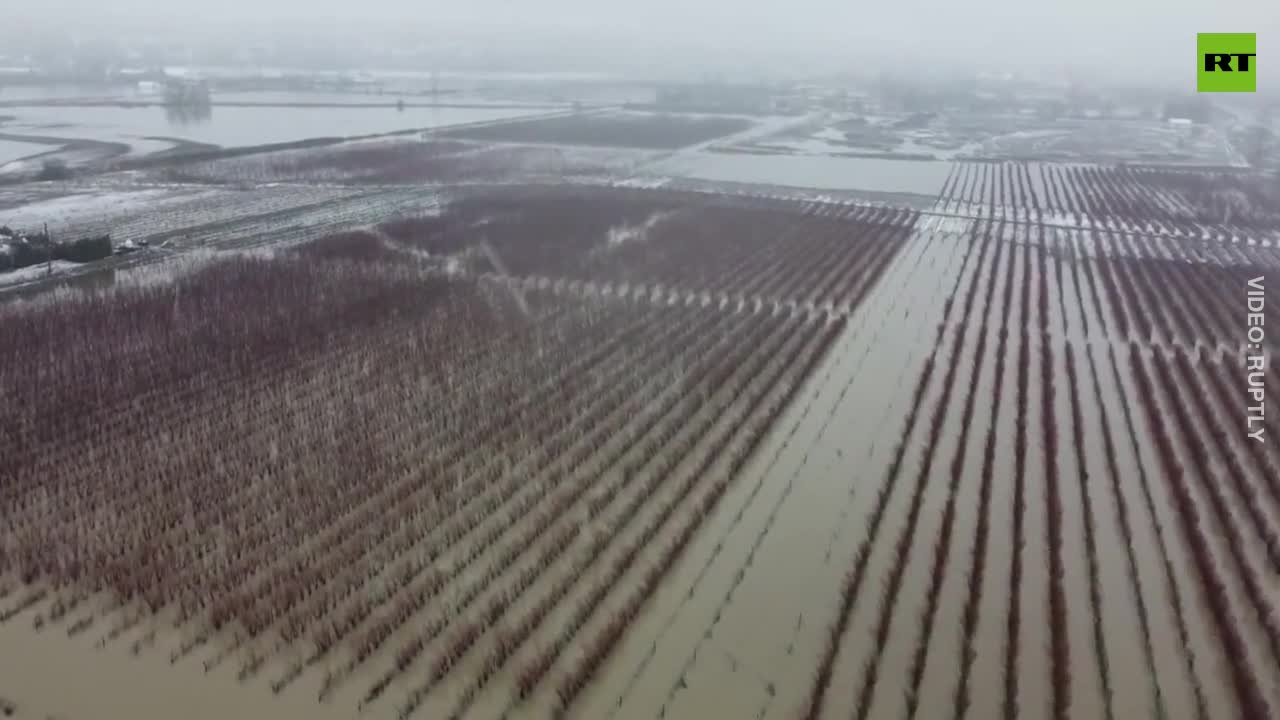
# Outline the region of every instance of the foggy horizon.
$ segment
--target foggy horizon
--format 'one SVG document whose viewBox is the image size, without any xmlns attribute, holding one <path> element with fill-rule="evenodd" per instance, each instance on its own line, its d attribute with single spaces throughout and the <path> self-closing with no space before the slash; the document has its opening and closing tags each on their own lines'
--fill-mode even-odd
<svg viewBox="0 0 1280 720">
<path fill-rule="evenodd" d="M 1255 32 L 1261 56 L 1280 27 L 1280 16 L 1266 0 L 1248 0 L 1225 7 L 1179 0 L 1175 3 L 1147 0 L 1030 5 L 1009 0 L 993 0 L 957 5 L 909 0 L 868 9 L 830 0 L 798 0 L 792 3 L 743 6 L 718 0 L 691 3 L 665 0 L 620 7 L 575 0 L 551 0 L 533 5 L 500 0 L 477 0 L 468 4 L 374 0 L 355 4 L 334 0 L 312 2 L 228 0 L 214 4 L 152 0 L 122 0 L 107 10 L 87 0 L 57 0 L 22 10 L 16 24 L 40 33 L 61 30 L 91 39 L 108 28 L 144 32 L 153 29 L 192 35 L 271 37 L 306 31 L 325 41 L 327 33 L 390 33 L 401 39 L 419 37 L 424 43 L 448 42 L 501 55 L 504 50 L 519 49 L 521 60 L 537 71 L 537 52 L 542 42 L 559 69 L 576 63 L 585 68 L 643 70 L 647 64 L 688 65 L 692 75 L 704 66 L 717 71 L 772 61 L 774 74 L 895 70 L 907 73 L 930 70 L 927 63 L 949 63 L 948 70 L 1075 74 L 1082 80 L 1174 86 L 1192 83 L 1191 59 L 1196 32 Z M 1260 79 L 1261 89 L 1275 86 L 1265 69 Z"/>
</svg>

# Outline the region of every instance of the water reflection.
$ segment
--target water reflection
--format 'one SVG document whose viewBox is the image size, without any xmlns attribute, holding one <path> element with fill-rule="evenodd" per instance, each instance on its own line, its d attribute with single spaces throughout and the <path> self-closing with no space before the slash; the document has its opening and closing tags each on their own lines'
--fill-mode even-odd
<svg viewBox="0 0 1280 720">
<path fill-rule="evenodd" d="M 165 104 L 166 118 L 170 124 L 183 127 L 206 124 L 210 122 L 212 114 L 212 103 L 187 103 Z"/>
</svg>

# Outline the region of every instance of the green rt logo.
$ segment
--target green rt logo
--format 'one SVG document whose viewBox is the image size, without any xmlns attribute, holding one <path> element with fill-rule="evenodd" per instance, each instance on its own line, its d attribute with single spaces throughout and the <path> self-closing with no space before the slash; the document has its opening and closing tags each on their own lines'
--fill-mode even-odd
<svg viewBox="0 0 1280 720">
<path fill-rule="evenodd" d="M 1256 92 L 1256 33 L 1198 33 L 1198 67 L 1197 88 L 1198 92 Z"/>
</svg>

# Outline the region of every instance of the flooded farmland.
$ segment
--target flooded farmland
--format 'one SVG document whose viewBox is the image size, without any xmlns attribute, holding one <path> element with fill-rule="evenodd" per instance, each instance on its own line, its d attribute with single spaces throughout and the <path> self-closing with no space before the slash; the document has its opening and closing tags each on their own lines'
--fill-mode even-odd
<svg viewBox="0 0 1280 720">
<path fill-rule="evenodd" d="M 46 149 L 40 145 L 24 142 L 17 142 L 5 140 L 0 140 L 0 165 L 25 157 L 38 154 L 42 152 Z"/>
<path fill-rule="evenodd" d="M 547 111 L 535 109 L 471 107 L 467 108 L 414 106 L 397 109 L 392 102 L 380 107 L 331 106 L 320 109 L 284 106 L 212 105 L 199 114 L 180 114 L 159 105 L 136 107 L 91 106 L 37 106 L 5 108 L 4 113 L 14 117 L 0 126 L 1 131 L 11 134 L 124 143 L 131 146 L 152 138 L 171 138 L 187 142 L 229 147 L 269 144 L 323 137 L 348 137 L 507 119 Z"/>
<path fill-rule="evenodd" d="M 951 169 L 950 164 L 942 162 L 820 156 L 733 154 L 706 152 L 679 156 L 652 168 L 653 172 L 709 180 L 770 185 L 819 188 L 837 190 L 861 190 L 889 193 L 906 193 L 935 196 L 940 193 Z"/>
<path fill-rule="evenodd" d="M 65 107 L 18 108 L 4 130 L 121 141 L 144 133 L 226 146 L 367 130 L 456 110 L 442 124 L 489 122 L 478 132 L 253 153 L 0 188 L 0 222 L 72 240 L 110 234 L 121 252 L 90 260 L 55 257 L 55 241 L 5 234 L 7 293 L 1 296 L 0 414 L 0 706 L 18 717 L 81 720 L 253 717 L 680 719 L 971 718 L 1269 718 L 1280 705 L 1280 630 L 1273 621 L 1280 556 L 1280 451 L 1239 431 L 1247 356 L 1271 358 L 1276 342 L 1241 333 L 1245 297 L 1280 302 L 1263 278 L 1280 266 L 1280 195 L 1264 174 L 1048 161 L 939 161 L 715 152 L 716 139 L 772 132 L 796 119 L 592 111 L 523 119 L 536 108 L 330 108 L 295 124 L 291 109 L 217 105 L 204 121 L 178 125 L 159 108 L 100 108 L 68 125 Z M 265 112 L 287 121 L 253 130 Z"/>
</svg>

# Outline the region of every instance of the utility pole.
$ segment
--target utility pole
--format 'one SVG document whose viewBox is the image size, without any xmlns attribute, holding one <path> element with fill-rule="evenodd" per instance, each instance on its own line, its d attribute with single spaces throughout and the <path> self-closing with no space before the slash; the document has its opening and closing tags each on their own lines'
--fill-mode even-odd
<svg viewBox="0 0 1280 720">
<path fill-rule="evenodd" d="M 49 233 L 47 223 L 47 222 L 43 224 L 44 233 L 46 241 L 47 259 L 47 276 L 51 276 L 52 272 L 52 260 L 53 248 L 52 239 Z"/>
</svg>

